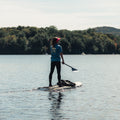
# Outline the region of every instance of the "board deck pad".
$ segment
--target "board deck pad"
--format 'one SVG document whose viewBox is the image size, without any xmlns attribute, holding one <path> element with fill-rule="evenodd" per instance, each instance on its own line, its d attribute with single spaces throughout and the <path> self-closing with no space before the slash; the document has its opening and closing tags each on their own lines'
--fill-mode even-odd
<svg viewBox="0 0 120 120">
<path fill-rule="evenodd" d="M 69 89 L 73 89 L 79 87 L 83 86 L 82 85 L 82 83 L 80 82 L 75 82 L 74 81 L 75 85 L 74 87 L 70 86 L 65 86 L 59 87 L 58 85 L 54 85 L 51 87 L 38 87 L 37 90 L 48 91 L 63 91 Z"/>
</svg>

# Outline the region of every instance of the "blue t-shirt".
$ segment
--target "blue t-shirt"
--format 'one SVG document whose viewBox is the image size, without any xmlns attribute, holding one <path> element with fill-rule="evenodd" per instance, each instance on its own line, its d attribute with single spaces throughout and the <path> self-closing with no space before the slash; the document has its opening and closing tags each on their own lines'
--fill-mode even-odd
<svg viewBox="0 0 120 120">
<path fill-rule="evenodd" d="M 62 47 L 60 45 L 56 44 L 54 48 L 52 45 L 50 49 L 51 51 L 51 60 L 52 62 L 56 61 L 60 61 L 60 54 L 62 51 Z"/>
</svg>

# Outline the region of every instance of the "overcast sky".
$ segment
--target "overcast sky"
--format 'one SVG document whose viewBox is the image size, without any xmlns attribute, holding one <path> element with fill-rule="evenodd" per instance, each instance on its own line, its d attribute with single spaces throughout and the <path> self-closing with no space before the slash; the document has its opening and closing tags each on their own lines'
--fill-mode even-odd
<svg viewBox="0 0 120 120">
<path fill-rule="evenodd" d="M 52 25 L 56 26 L 59 29 L 77 30 L 81 30 L 100 26 L 108 26 L 115 27 L 120 29 L 120 0 L 0 0 L 0 27 L 15 27 L 20 25 L 23 26 L 27 26 L 44 27 L 48 27 Z"/>
</svg>

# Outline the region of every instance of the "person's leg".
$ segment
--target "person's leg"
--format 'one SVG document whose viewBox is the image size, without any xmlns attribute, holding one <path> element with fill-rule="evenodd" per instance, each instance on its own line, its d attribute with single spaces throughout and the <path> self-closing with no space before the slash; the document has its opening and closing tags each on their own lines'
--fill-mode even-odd
<svg viewBox="0 0 120 120">
<path fill-rule="evenodd" d="M 49 86 L 52 86 L 52 75 L 54 71 L 55 66 L 55 62 L 51 62 L 51 67 L 49 77 Z"/>
<path fill-rule="evenodd" d="M 62 63 L 58 62 L 56 64 L 57 71 L 58 81 L 59 86 L 61 86 L 61 64 Z"/>
</svg>

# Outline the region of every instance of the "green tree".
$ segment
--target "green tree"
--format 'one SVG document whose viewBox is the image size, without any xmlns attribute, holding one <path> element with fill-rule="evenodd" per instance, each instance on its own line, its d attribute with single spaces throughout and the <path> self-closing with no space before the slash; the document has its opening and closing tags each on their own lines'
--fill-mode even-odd
<svg viewBox="0 0 120 120">
<path fill-rule="evenodd" d="M 43 41 L 43 36 L 42 36 L 39 34 L 35 35 L 34 37 L 30 38 L 29 43 L 29 45 L 28 45 L 30 49 L 29 52 L 33 54 L 41 54 L 41 50 L 43 46 L 43 42 L 42 39 Z"/>
<path fill-rule="evenodd" d="M 71 46 L 69 41 L 68 43 L 68 40 L 64 38 L 60 40 L 62 41 L 60 43 L 62 47 L 64 55 L 65 54 L 69 54 L 71 51 Z"/>
</svg>

